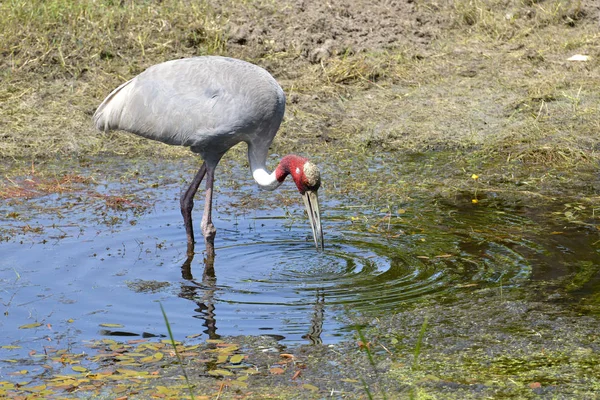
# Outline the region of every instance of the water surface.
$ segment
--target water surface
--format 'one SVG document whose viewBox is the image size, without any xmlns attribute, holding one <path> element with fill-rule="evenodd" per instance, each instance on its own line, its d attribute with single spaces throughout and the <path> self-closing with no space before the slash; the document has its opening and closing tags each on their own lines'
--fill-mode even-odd
<svg viewBox="0 0 600 400">
<path fill-rule="evenodd" d="M 477 206 L 463 202 L 464 206 L 440 205 L 434 200 L 422 197 L 385 207 L 334 185 L 339 177 L 324 170 L 324 185 L 321 195 L 326 252 L 316 252 L 298 194 L 291 184 L 274 193 L 258 191 L 244 167 L 229 161 L 220 171 L 213 218 L 217 231 L 215 268 L 206 268 L 200 244 L 193 260 L 186 257 L 186 246 L 178 200 L 184 182 L 193 173 L 173 164 L 156 161 L 141 165 L 136 173 L 118 180 L 108 174 L 118 174 L 119 165 L 109 164 L 115 171 L 92 172 L 95 182 L 82 190 L 6 202 L 1 207 L 4 241 L 0 243 L 0 278 L 3 313 L 0 320 L 5 345 L 21 346 L 2 355 L 2 359 L 22 357 L 31 350 L 42 352 L 45 346 L 84 349 L 84 342 L 105 337 L 124 339 L 167 335 L 158 302 L 164 305 L 177 340 L 193 335 L 200 340 L 232 335 L 271 335 L 283 344 L 334 343 L 349 336 L 351 315 L 359 313 L 382 319 L 413 301 L 445 298 L 474 292 L 485 287 L 522 287 L 525 291 L 532 280 L 558 281 L 581 273 L 587 265 L 599 266 L 596 238 L 586 229 L 559 227 L 528 209 Z M 598 278 L 594 274 L 572 291 L 583 296 L 598 292 Z M 194 217 L 198 235 L 202 208 L 202 196 L 198 198 Z M 373 160 L 372 173 L 377 173 L 382 160 Z M 40 327 L 22 328 L 38 321 Z"/>
</svg>

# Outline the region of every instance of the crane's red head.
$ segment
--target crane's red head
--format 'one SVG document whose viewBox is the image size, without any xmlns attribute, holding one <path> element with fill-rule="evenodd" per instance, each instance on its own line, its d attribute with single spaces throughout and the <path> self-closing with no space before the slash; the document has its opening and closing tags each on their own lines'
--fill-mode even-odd
<svg viewBox="0 0 600 400">
<path fill-rule="evenodd" d="M 283 182 L 288 174 L 291 175 L 300 193 L 303 194 L 307 191 L 317 191 L 321 185 L 320 172 L 317 166 L 306 159 L 302 157 L 294 155 L 288 155 L 282 158 L 276 170 L 276 178 L 279 182 Z"/>
<path fill-rule="evenodd" d="M 295 155 L 286 155 L 280 162 L 275 172 L 276 178 L 279 182 L 283 182 L 288 174 L 291 175 L 304 201 L 312 230 L 315 244 L 318 250 L 320 240 L 320 248 L 323 249 L 324 245 L 317 192 L 321 184 L 320 173 L 318 167 L 310 162 L 306 159 Z"/>
</svg>

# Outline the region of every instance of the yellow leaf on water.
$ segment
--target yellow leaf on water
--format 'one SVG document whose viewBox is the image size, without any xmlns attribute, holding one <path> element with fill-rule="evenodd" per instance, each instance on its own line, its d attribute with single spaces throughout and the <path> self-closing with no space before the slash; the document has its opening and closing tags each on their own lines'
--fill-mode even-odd
<svg viewBox="0 0 600 400">
<path fill-rule="evenodd" d="M 173 342 L 169 339 L 164 339 L 160 341 L 162 342 L 160 343 L 171 345 L 173 345 Z M 174 341 L 174 343 L 177 347 L 177 345 L 181 345 L 182 343 L 178 341 Z"/>
<path fill-rule="evenodd" d="M 304 384 L 301 386 L 305 389 L 311 390 L 311 391 L 315 392 L 319 390 L 319 388 L 313 385 L 309 384 Z"/>
<path fill-rule="evenodd" d="M 116 370 L 121 374 L 126 375 L 147 375 L 148 373 L 148 371 L 141 371 L 126 369 L 120 368 Z"/>
<path fill-rule="evenodd" d="M 31 387 L 27 387 L 27 391 L 36 392 L 38 392 L 46 389 L 48 387 L 44 384 L 40 385 Z"/>
<path fill-rule="evenodd" d="M 102 323 L 98 325 L 101 327 L 116 328 L 120 328 L 124 327 L 124 325 L 116 323 Z"/>
<path fill-rule="evenodd" d="M 1 346 L 0 348 L 5 349 L 19 349 L 22 347 L 20 346 L 11 345 L 7 345 L 5 346 Z"/>
<path fill-rule="evenodd" d="M 216 369 L 216 370 L 209 371 L 208 373 L 213 376 L 232 376 L 233 374 L 232 372 L 225 370 L 220 369 Z"/>
<path fill-rule="evenodd" d="M 228 357 L 228 355 L 219 355 L 217 359 L 217 363 L 219 364 L 224 363 L 227 361 Z"/>
<path fill-rule="evenodd" d="M 87 372 L 87 369 L 85 367 L 79 366 L 73 366 L 72 369 L 73 371 L 78 372 Z"/>
<path fill-rule="evenodd" d="M 229 385 L 234 386 L 245 388 L 249 387 L 248 386 L 248 383 L 243 381 L 235 380 L 231 380 L 233 381 L 228 382 Z"/>
<path fill-rule="evenodd" d="M 36 328 L 42 325 L 42 323 L 31 323 L 33 324 L 28 324 L 20 326 L 19 325 L 19 329 L 29 329 Z"/>
<path fill-rule="evenodd" d="M 238 364 L 242 362 L 244 358 L 244 356 L 239 354 L 235 355 L 232 355 L 230 359 L 230 362 L 234 364 Z"/>
<path fill-rule="evenodd" d="M 132 353 L 127 353 L 127 356 L 130 357 L 142 357 L 146 356 L 146 354 L 138 352 L 130 352 Z"/>
<path fill-rule="evenodd" d="M 164 358 L 164 354 L 160 352 L 158 352 L 153 355 L 153 356 L 156 361 L 159 361 L 163 359 Z"/>
</svg>

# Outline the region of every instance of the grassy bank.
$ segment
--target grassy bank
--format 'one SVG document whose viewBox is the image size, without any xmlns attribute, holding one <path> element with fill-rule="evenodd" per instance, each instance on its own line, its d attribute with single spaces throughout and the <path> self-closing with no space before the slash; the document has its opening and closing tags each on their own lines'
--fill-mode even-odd
<svg viewBox="0 0 600 400">
<path fill-rule="evenodd" d="M 276 152 L 322 153 L 325 147 L 333 154 L 397 151 L 412 153 L 454 151 L 455 159 L 441 178 L 442 186 L 460 189 L 465 173 L 475 171 L 482 177 L 481 182 L 492 190 L 526 184 L 528 190 L 554 195 L 566 188 L 592 198 L 597 186 L 593 178 L 600 157 L 599 60 L 597 27 L 600 11 L 594 1 L 547 0 L 543 1 L 499 0 L 420 1 L 392 6 L 357 2 L 350 5 L 335 1 L 326 8 L 290 0 L 280 3 L 261 0 L 242 2 L 191 2 L 182 0 L 150 1 L 10 1 L 0 3 L 0 136 L 0 158 L 6 169 L 28 170 L 32 162 L 41 166 L 60 158 L 103 153 L 173 156 L 187 155 L 186 151 L 119 133 L 105 134 L 92 130 L 90 116 L 109 90 L 155 63 L 174 58 L 208 54 L 220 54 L 247 59 L 271 70 L 289 95 L 286 119 L 274 146 Z M 588 61 L 567 61 L 575 53 L 591 56 Z"/>
</svg>

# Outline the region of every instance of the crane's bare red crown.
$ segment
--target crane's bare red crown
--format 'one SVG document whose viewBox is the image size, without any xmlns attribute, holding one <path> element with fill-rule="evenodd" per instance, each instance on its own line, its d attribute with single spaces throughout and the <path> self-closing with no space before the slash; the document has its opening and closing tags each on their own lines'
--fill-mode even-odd
<svg viewBox="0 0 600 400">
<path fill-rule="evenodd" d="M 294 155 L 288 155 L 283 157 L 279 165 L 276 170 L 276 177 L 279 182 L 283 182 L 288 174 L 291 175 L 300 193 L 303 194 L 307 191 L 315 191 L 319 189 L 321 183 L 320 172 L 317 166 L 306 159 L 302 157 Z"/>
</svg>

